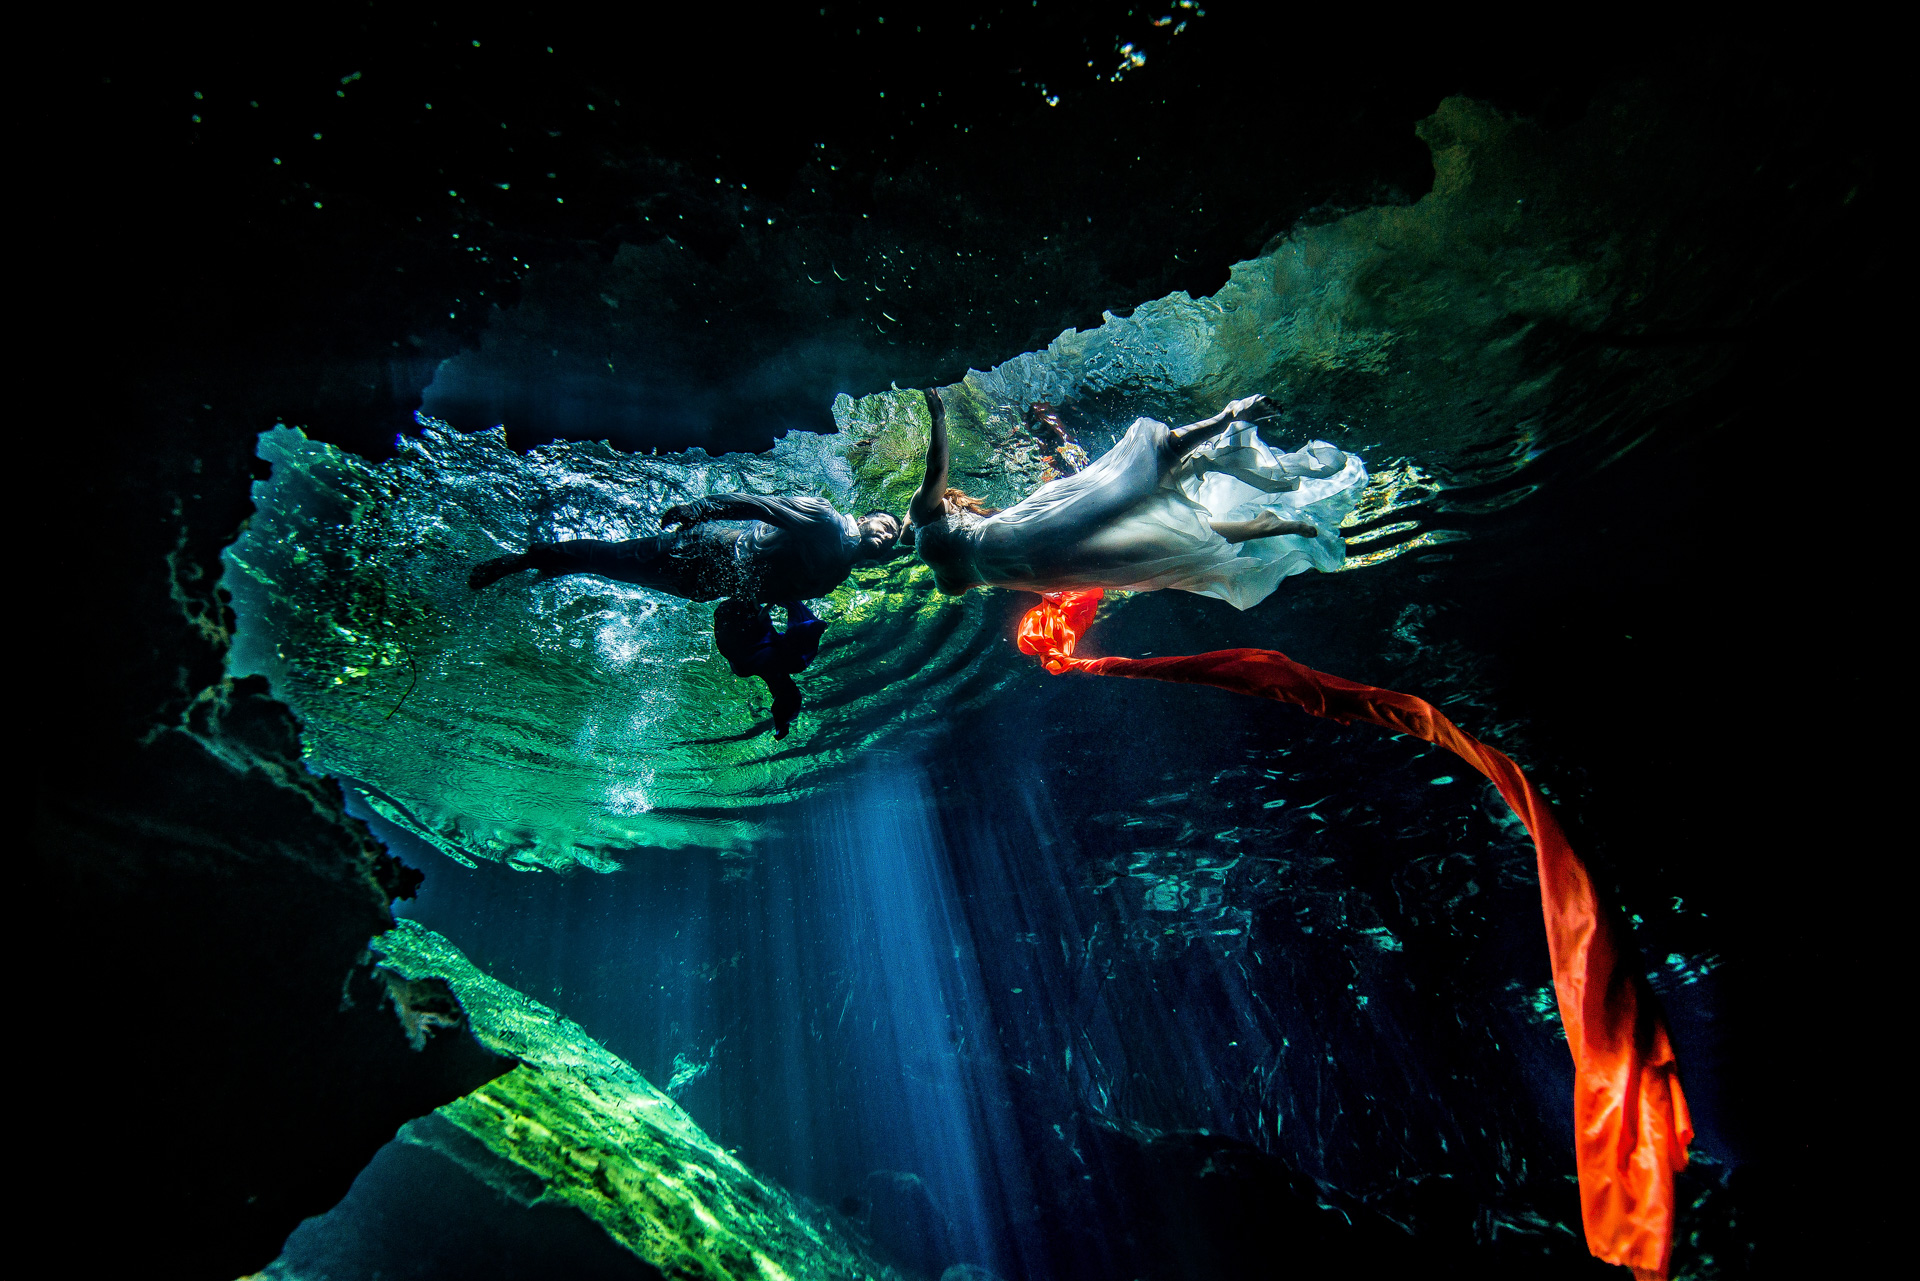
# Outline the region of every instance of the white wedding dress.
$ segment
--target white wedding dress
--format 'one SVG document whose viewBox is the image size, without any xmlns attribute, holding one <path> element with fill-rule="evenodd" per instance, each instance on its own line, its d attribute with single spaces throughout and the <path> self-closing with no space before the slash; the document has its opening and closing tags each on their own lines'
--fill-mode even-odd
<svg viewBox="0 0 1920 1281">
<path fill-rule="evenodd" d="M 1342 565 L 1346 549 L 1338 531 L 1366 485 L 1366 468 L 1359 457 L 1317 440 L 1290 454 L 1273 453 L 1249 423 L 1232 423 L 1184 457 L 1175 459 L 1170 430 L 1160 422 L 1141 417 L 1112 450 L 1078 474 L 1051 481 L 1014 506 L 990 516 L 951 514 L 919 531 L 916 544 L 942 591 L 957 594 L 979 584 L 1041 592 L 1098 587 L 1134 591 L 1174 588 L 1221 599 L 1244 611 L 1272 593 L 1281 579 L 1313 567 L 1327 572 Z M 1208 522 L 1251 520 L 1264 511 L 1316 526 L 1317 537 L 1277 536 L 1231 545 Z"/>
</svg>

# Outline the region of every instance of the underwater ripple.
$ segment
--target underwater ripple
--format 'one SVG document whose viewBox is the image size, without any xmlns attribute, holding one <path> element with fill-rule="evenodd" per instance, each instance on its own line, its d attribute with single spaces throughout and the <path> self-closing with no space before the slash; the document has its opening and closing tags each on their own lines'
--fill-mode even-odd
<svg viewBox="0 0 1920 1281">
<path fill-rule="evenodd" d="M 710 648 L 711 608 L 596 579 L 509 580 L 481 594 L 465 586 L 471 563 L 542 540 L 651 533 L 667 505 L 731 490 L 822 495 L 844 510 L 903 509 L 918 479 L 927 430 L 917 391 L 837 399 L 835 436 L 789 435 L 768 455 L 626 455 L 602 443 L 557 443 L 517 454 L 501 429 L 462 435 L 429 418 L 390 461 L 373 463 L 278 426 L 260 441 L 273 476 L 254 488 L 258 515 L 227 554 L 239 628 L 230 665 L 235 674 L 263 673 L 302 717 L 311 766 L 350 781 L 369 808 L 462 862 L 496 859 L 520 868 L 613 870 L 626 849 L 695 845 L 740 854 L 763 828 L 762 807 L 802 795 L 855 754 L 907 745 L 956 709 L 992 702 L 1025 667 L 1005 642 L 1014 603 L 1003 593 L 942 599 L 917 560 L 861 569 L 817 609 L 831 630 L 805 681 L 809 707 L 783 744 L 767 738 L 758 684 L 736 680 Z M 947 387 L 956 484 L 1001 505 L 1037 485 L 1046 462 L 1023 423 L 1033 401 L 1062 405 L 1083 444 L 1097 455 L 1139 414 L 1186 422 L 1251 389 L 1273 394 L 1279 410 L 1261 429 L 1283 447 L 1318 437 L 1367 455 L 1375 477 L 1348 528 L 1354 569 L 1465 537 L 1464 519 L 1526 499 L 1525 468 L 1550 448 L 1587 436 L 1633 446 L 1649 416 L 1711 380 L 1730 358 L 1725 348 L 1616 342 L 1606 335 L 1692 321 L 1702 295 L 1654 288 L 1651 259 L 1667 221 L 1635 206 L 1651 196 L 1616 179 L 1644 158 L 1574 135 L 1553 138 L 1470 100 L 1452 99 L 1419 127 L 1437 165 L 1434 190 L 1412 205 L 1382 205 L 1292 232 L 1207 299 L 1175 293 Z M 1206 883 L 1177 891 L 1199 907 L 1214 901 Z"/>
</svg>

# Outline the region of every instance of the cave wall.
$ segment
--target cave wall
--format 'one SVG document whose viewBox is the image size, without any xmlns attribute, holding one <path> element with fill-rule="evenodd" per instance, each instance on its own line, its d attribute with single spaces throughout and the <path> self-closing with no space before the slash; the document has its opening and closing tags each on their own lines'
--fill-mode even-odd
<svg viewBox="0 0 1920 1281">
<path fill-rule="evenodd" d="M 36 754 L 34 869 L 43 884 L 40 952 L 52 962 L 58 997 L 46 1003 L 59 1080 L 31 1122 L 39 1133 L 36 1219 L 44 1230 L 82 1242 L 89 1271 L 228 1279 L 267 1264 L 302 1218 L 328 1209 L 400 1125 L 506 1071 L 512 1062 L 481 1047 L 444 988 L 399 983 L 367 953 L 370 939 L 393 923 L 389 903 L 420 880 L 343 810 L 338 784 L 306 771 L 292 714 L 256 680 L 229 681 L 222 667 L 232 619 L 218 586 L 218 551 L 247 515 L 245 454 L 221 447 L 231 426 L 211 410 L 173 410 L 163 402 L 128 411 L 146 435 L 102 434 L 125 447 L 124 468 L 94 474 L 61 553 L 88 570 L 85 589 L 67 596 L 53 659 L 63 678 L 39 686 L 47 735 Z"/>
</svg>

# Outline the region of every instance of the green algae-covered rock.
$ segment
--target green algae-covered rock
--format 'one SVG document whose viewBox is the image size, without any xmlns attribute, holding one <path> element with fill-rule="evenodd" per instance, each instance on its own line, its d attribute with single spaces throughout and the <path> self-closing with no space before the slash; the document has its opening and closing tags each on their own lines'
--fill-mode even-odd
<svg viewBox="0 0 1920 1281">
<path fill-rule="evenodd" d="M 708 1137 L 674 1101 L 563 1016 L 482 973 L 443 936 L 404 919 L 374 944 L 387 967 L 410 979 L 434 976 L 447 981 L 464 1007 L 475 1035 L 490 1048 L 521 1060 L 521 1066 L 401 1131 L 401 1139 L 436 1149 L 497 1190 L 522 1203 L 566 1204 L 588 1217 L 622 1245 L 670 1278 L 787 1281 L 887 1280 L 896 1274 L 870 1258 L 828 1219 L 757 1176 Z"/>
</svg>

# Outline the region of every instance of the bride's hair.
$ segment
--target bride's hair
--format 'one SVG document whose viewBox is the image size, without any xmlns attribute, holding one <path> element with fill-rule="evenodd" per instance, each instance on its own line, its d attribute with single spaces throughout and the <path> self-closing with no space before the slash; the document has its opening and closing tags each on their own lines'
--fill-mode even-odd
<svg viewBox="0 0 1920 1281">
<path fill-rule="evenodd" d="M 983 517 L 994 515 L 999 509 L 987 507 L 982 501 L 965 493 L 958 488 L 948 487 L 943 496 L 949 508 L 966 511 Z"/>
</svg>

